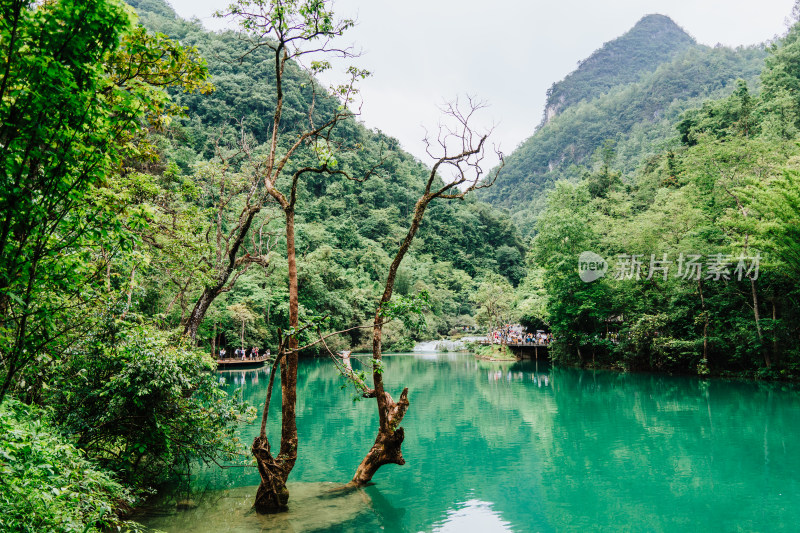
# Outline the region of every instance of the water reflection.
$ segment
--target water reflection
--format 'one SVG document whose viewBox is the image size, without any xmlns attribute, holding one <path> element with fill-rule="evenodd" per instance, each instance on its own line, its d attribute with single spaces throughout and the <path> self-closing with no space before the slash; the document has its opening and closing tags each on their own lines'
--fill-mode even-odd
<svg viewBox="0 0 800 533">
<path fill-rule="evenodd" d="M 227 369 L 218 371 L 219 377 L 219 382 L 224 385 L 232 384 L 237 387 L 247 385 L 259 386 L 259 379 L 268 379 L 270 370 L 269 366 L 264 366 L 259 368 L 241 369 Z"/>
<path fill-rule="evenodd" d="M 465 531 L 509 532 L 514 531 L 509 523 L 503 520 L 499 514 L 492 509 L 492 503 L 477 500 L 468 500 L 447 511 L 447 518 L 440 523 L 434 524 L 433 531 L 439 533 L 461 533 Z"/>
<path fill-rule="evenodd" d="M 385 379 L 392 394 L 409 385 L 411 406 L 404 422 L 406 466 L 385 466 L 350 509 L 325 524 L 292 523 L 293 530 L 366 531 L 532 531 L 620 529 L 658 531 L 689 530 L 792 530 L 800 520 L 800 440 L 797 429 L 800 409 L 797 390 L 779 385 L 552 368 L 541 362 L 486 362 L 461 353 L 387 356 Z M 325 360 L 302 360 L 298 380 L 299 461 L 289 481 L 302 484 L 345 483 L 373 442 L 377 423 L 373 401 L 354 401 L 332 364 Z M 191 482 L 196 491 L 243 490 L 259 483 L 253 468 L 202 470 Z M 256 406 L 262 405 L 269 374 L 267 368 L 220 372 L 229 389 Z M 275 399 L 268 429 L 272 439 L 277 439 L 280 401 Z M 170 524 L 168 519 L 158 522 L 164 531 L 194 531 L 188 522 Z M 241 429 L 241 438 L 248 443 L 258 430 L 257 423 Z M 241 514 L 242 523 L 236 531 L 260 531 Z M 206 523 L 214 523 L 215 517 L 194 513 Z"/>
</svg>

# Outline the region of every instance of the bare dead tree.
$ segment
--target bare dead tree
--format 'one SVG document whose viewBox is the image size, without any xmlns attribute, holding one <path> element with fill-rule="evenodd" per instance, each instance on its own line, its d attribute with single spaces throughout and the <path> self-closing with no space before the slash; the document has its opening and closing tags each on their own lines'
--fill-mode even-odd
<svg viewBox="0 0 800 533">
<path fill-rule="evenodd" d="M 368 483 L 380 467 L 388 463 L 405 464 L 401 449 L 405 431 L 400 425 L 409 405 L 408 388 L 403 389 L 397 401 L 386 391 L 383 383 L 382 350 L 382 331 L 388 317 L 385 311 L 392 297 L 397 272 L 418 231 L 427 207 L 435 199 L 464 199 L 468 193 L 492 185 L 503 165 L 502 153 L 495 151 L 501 163 L 491 175 L 485 176 L 483 166 L 486 142 L 491 131 L 478 133 L 472 124 L 475 113 L 485 106 L 469 97 L 463 108 L 458 101 L 447 104 L 443 109 L 447 123 L 440 125 L 437 138 L 433 140 L 426 136 L 427 153 L 433 158 L 434 162 L 422 193 L 416 203 L 408 231 L 390 266 L 384 291 L 381 297 L 374 317 L 372 353 L 373 363 L 373 385 L 379 417 L 378 433 L 373 445 L 358 467 L 348 486 L 362 486 Z M 450 171 L 449 179 L 443 182 L 440 177 L 442 171 Z"/>
</svg>

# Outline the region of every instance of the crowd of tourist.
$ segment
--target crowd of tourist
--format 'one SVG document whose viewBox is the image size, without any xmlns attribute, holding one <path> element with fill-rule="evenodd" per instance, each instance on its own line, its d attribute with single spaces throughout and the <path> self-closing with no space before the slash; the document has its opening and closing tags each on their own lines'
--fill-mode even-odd
<svg viewBox="0 0 800 533">
<path fill-rule="evenodd" d="M 492 331 L 488 335 L 489 342 L 493 344 L 513 344 L 548 345 L 552 340 L 552 334 L 542 331 L 532 332 L 528 332 L 526 328 L 519 324 L 506 324 Z"/>
<path fill-rule="evenodd" d="M 236 348 L 232 358 L 244 361 L 247 360 L 255 360 L 260 357 L 259 353 L 260 349 L 257 347 L 251 347 L 249 350 L 245 348 Z M 227 350 L 224 347 L 219 350 L 218 359 L 221 360 L 228 358 Z M 266 350 L 262 356 L 269 357 L 271 353 L 269 349 Z"/>
</svg>

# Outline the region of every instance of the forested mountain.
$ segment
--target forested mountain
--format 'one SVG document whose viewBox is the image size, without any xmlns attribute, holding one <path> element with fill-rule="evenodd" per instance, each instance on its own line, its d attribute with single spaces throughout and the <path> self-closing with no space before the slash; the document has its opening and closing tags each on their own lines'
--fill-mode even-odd
<svg viewBox="0 0 800 533">
<path fill-rule="evenodd" d="M 654 154 L 635 169 L 614 170 L 611 155 L 573 182 L 562 181 L 546 194 L 546 208 L 538 214 L 531 256 L 532 270 L 518 294 L 520 314 L 532 323 L 545 322 L 557 338 L 550 353 L 554 359 L 582 364 L 706 374 L 739 374 L 796 379 L 798 366 L 798 299 L 800 191 L 798 164 L 798 134 L 800 123 L 800 22 L 778 42 L 770 46 L 758 79 L 759 93 L 754 93 L 745 79 L 724 88 L 728 96 L 708 100 L 672 119 L 674 143 L 645 145 Z M 668 81 L 667 66 L 681 72 L 700 63 L 686 58 L 729 58 L 726 69 L 732 72 L 749 54 L 751 67 L 761 61 L 762 51 L 695 50 L 655 71 Z M 579 275 L 579 268 L 588 271 L 588 260 L 603 266 L 589 277 Z M 535 141 L 572 110 L 568 110 L 536 134 Z M 696 70 L 686 83 L 702 78 L 702 70 Z M 721 64 L 706 62 L 717 73 Z"/>
<path fill-rule="evenodd" d="M 642 74 L 656 70 L 661 65 L 697 43 L 667 16 L 654 14 L 643 17 L 633 28 L 619 38 L 606 43 L 586 59 L 580 62 L 578 68 L 560 81 L 553 84 L 548 91 L 543 121 L 543 126 L 561 111 L 579 102 L 599 97 L 613 87 L 637 81 Z"/>
<path fill-rule="evenodd" d="M 553 85 L 548 96 L 547 120 L 507 158 L 505 166 L 494 187 L 485 191 L 481 197 L 494 204 L 514 209 L 514 218 L 526 234 L 532 233 L 535 216 L 544 206 L 544 193 L 560 179 L 578 179 L 595 164 L 606 163 L 619 170 L 631 170 L 665 147 L 677 142 L 675 125 L 683 111 L 699 106 L 705 99 L 725 96 L 733 90 L 737 78 L 746 80 L 756 88 L 766 52 L 763 47 L 735 48 L 698 46 L 667 17 L 649 15 L 622 37 L 605 45 L 562 81 Z"/>
<path fill-rule="evenodd" d="M 341 150 L 336 156 L 339 164 L 353 175 L 366 175 L 375 160 L 384 159 L 375 175 L 363 182 L 322 175 L 303 180 L 298 196 L 298 249 L 302 251 L 301 278 L 301 306 L 309 313 L 328 313 L 337 327 L 345 327 L 367 319 L 377 298 L 377 292 L 429 169 L 399 147 L 398 141 L 348 120 L 333 131 Z M 234 32 L 212 33 L 203 29 L 199 23 L 182 20 L 165 4 L 157 0 L 131 0 L 146 27 L 197 48 L 208 63 L 214 92 L 208 95 L 174 92 L 173 99 L 187 109 L 185 118 L 173 122 L 160 140 L 160 168 L 145 169 L 160 175 L 161 190 L 148 200 L 159 204 L 166 196 L 190 209 L 202 208 L 202 181 L 204 162 L 213 160 L 220 146 L 233 145 L 243 133 L 255 147 L 269 140 L 275 98 L 274 81 L 267 76 L 265 51 L 248 52 L 247 44 Z M 432 300 L 427 329 L 419 335 L 445 334 L 455 324 L 473 324 L 469 293 L 484 272 L 498 272 L 514 285 L 524 276 L 523 257 L 526 249 L 517 231 L 506 215 L 473 199 L 462 203 L 432 203 L 410 255 L 399 274 L 397 291 L 402 295 L 426 289 Z M 228 308 L 242 303 L 251 314 L 245 325 L 245 343 L 270 343 L 276 328 L 286 320 L 285 263 L 276 258 L 268 272 L 247 272 L 220 301 L 201 332 L 206 339 L 221 328 L 228 342 L 235 342 L 242 324 Z M 291 134 L 304 120 L 314 92 L 318 92 L 314 111 L 322 118 L 340 103 L 309 79 L 306 72 L 292 65 L 284 80 L 287 106 L 282 118 L 283 128 Z M 184 320 L 191 304 L 192 284 L 182 287 L 183 279 L 163 276 L 171 269 L 153 265 L 151 282 L 141 285 L 141 311 L 149 314 L 161 312 L 177 297 L 170 309 L 175 324 Z M 389 346 L 410 348 L 409 337 L 403 336 L 403 344 L 392 344 L 401 338 L 389 335 Z M 356 332 L 346 344 L 357 345 L 361 339 Z M 187 183 L 192 183 L 188 196 L 181 191 Z"/>
</svg>

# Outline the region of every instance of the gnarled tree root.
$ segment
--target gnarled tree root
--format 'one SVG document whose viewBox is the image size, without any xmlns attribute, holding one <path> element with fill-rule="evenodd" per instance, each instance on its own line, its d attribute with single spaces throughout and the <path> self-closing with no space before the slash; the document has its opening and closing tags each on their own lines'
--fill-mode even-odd
<svg viewBox="0 0 800 533">
<path fill-rule="evenodd" d="M 369 483 L 374 475 L 381 466 L 391 463 L 401 465 L 405 464 L 401 448 L 404 437 L 404 429 L 399 426 L 409 406 L 408 391 L 406 387 L 401 394 L 398 402 L 394 402 L 389 394 L 385 392 L 385 417 L 386 423 L 380 427 L 374 444 L 359 466 L 352 480 L 348 485 L 356 487 L 363 486 Z"/>
<path fill-rule="evenodd" d="M 254 509 L 261 514 L 274 514 L 288 510 L 289 491 L 286 486 L 286 481 L 289 473 L 282 463 L 271 456 L 269 442 L 258 435 L 253 442 L 251 450 L 256 460 L 261 480 L 254 503 Z"/>
</svg>

